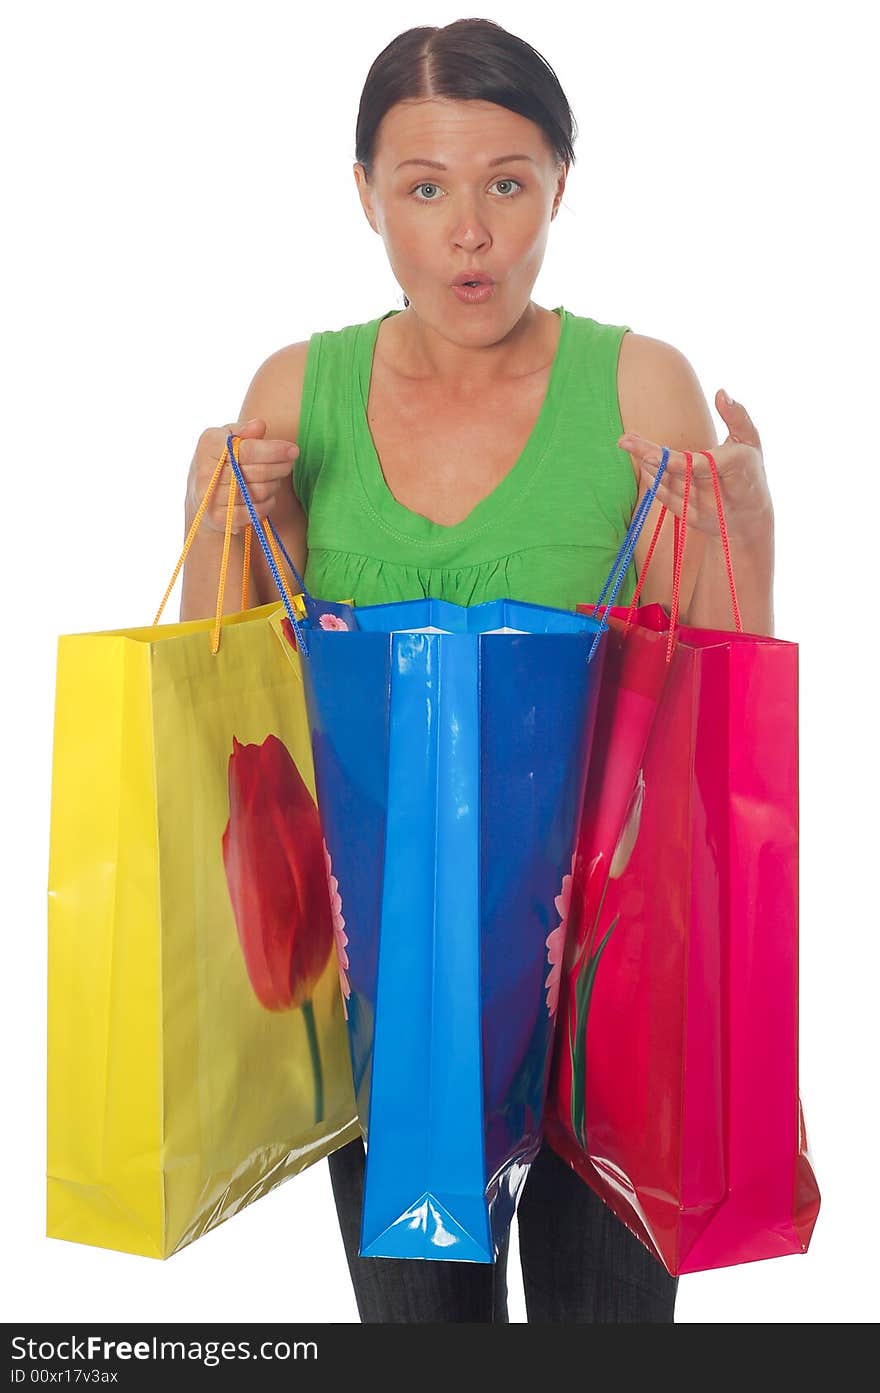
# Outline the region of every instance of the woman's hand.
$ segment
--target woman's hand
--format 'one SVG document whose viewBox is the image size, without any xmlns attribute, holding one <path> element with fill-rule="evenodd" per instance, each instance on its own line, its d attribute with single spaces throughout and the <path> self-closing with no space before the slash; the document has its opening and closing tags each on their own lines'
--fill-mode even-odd
<svg viewBox="0 0 880 1393">
<path fill-rule="evenodd" d="M 294 442 L 281 439 L 262 439 L 268 426 L 264 419 L 254 419 L 247 422 L 206 429 L 200 437 L 189 471 L 186 496 L 186 526 L 190 526 L 226 446 L 228 434 L 241 437 L 236 453 L 257 515 L 262 520 L 275 512 L 281 489 L 292 491 L 292 466 L 300 451 Z M 200 524 L 215 532 L 224 533 L 230 488 L 235 482 L 231 467 L 227 460 Z M 232 530 L 235 535 L 245 530 L 252 519 L 236 485 L 237 501 L 233 509 Z"/>
<path fill-rule="evenodd" d="M 772 518 L 772 502 L 767 484 L 759 435 L 744 407 L 719 390 L 715 399 L 716 408 L 728 429 L 727 439 L 711 451 L 716 464 L 727 531 L 731 539 L 752 539 L 765 535 Z M 717 538 L 721 534 L 710 466 L 704 455 L 694 452 L 686 525 Z M 677 517 L 681 517 L 686 471 L 685 454 L 671 450 L 656 498 Z M 653 481 L 661 461 L 663 447 L 635 433 L 628 433 L 618 438 L 617 445 L 639 461 L 644 478 Z"/>
</svg>

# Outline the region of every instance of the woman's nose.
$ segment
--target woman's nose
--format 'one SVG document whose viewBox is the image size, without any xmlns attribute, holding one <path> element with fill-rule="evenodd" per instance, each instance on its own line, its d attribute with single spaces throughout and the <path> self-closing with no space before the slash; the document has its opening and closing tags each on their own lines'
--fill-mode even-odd
<svg viewBox="0 0 880 1393">
<path fill-rule="evenodd" d="M 470 249 L 477 249 L 491 244 L 491 234 L 486 220 L 472 203 L 471 205 L 456 210 L 452 226 L 452 237 L 455 244 Z"/>
</svg>

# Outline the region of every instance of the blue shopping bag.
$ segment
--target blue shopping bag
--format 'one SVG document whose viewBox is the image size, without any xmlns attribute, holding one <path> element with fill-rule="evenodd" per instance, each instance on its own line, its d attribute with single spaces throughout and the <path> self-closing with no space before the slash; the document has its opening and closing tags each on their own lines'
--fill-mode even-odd
<svg viewBox="0 0 880 1393">
<path fill-rule="evenodd" d="M 492 1262 L 505 1238 L 529 1164 L 540 1145 L 577 822 L 582 802 L 604 655 L 605 620 L 505 599 L 467 608 L 430 598 L 356 609 L 302 595 L 293 606 L 246 491 L 230 442 L 233 469 L 288 613 L 276 615 L 278 633 L 305 686 L 359 1117 L 367 1148 L 360 1255 Z"/>
<path fill-rule="evenodd" d="M 361 1255 L 492 1261 L 506 1233 L 527 1166 L 539 1147 L 554 1020 L 548 1006 L 551 946 L 562 938 L 557 904 L 571 861 L 605 644 L 587 661 L 599 623 L 573 614 L 503 600 L 467 609 L 429 599 L 356 610 L 357 632 L 310 631 L 303 673 L 309 709 L 319 808 L 347 933 L 349 1021 L 359 1114 L 367 1145 Z"/>
</svg>

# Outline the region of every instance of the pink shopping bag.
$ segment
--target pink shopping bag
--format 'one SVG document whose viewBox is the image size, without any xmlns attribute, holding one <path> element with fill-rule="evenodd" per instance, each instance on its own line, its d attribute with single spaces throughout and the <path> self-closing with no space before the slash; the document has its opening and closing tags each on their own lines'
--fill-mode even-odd
<svg viewBox="0 0 880 1393">
<path fill-rule="evenodd" d="M 611 631 L 623 646 L 639 631 L 662 637 L 669 659 L 654 709 L 635 706 L 614 684 L 622 665 L 606 666 L 608 689 L 600 692 L 595 751 L 601 750 L 600 722 L 613 716 L 605 756 L 591 761 L 578 848 L 572 914 L 560 993 L 558 1028 L 544 1131 L 553 1147 L 675 1275 L 807 1250 L 820 1202 L 807 1145 L 798 1084 L 797 645 L 741 632 L 731 576 L 737 632 L 677 628 L 658 605 L 613 615 Z"/>
</svg>

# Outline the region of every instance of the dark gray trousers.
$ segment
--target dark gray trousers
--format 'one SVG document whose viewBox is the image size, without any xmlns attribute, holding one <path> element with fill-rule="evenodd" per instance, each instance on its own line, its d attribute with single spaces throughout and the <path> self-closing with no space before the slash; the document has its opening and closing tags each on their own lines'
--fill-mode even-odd
<svg viewBox="0 0 880 1393">
<path fill-rule="evenodd" d="M 540 1323 L 672 1323 L 678 1282 L 574 1172 L 545 1143 L 530 1168 L 518 1206 L 519 1242 L 528 1322 Z M 349 1268 L 362 1323 L 507 1322 L 507 1240 L 494 1265 L 449 1261 L 362 1258 L 358 1256 L 365 1163 L 364 1144 L 359 1138 L 328 1156 L 332 1187 Z"/>
</svg>

